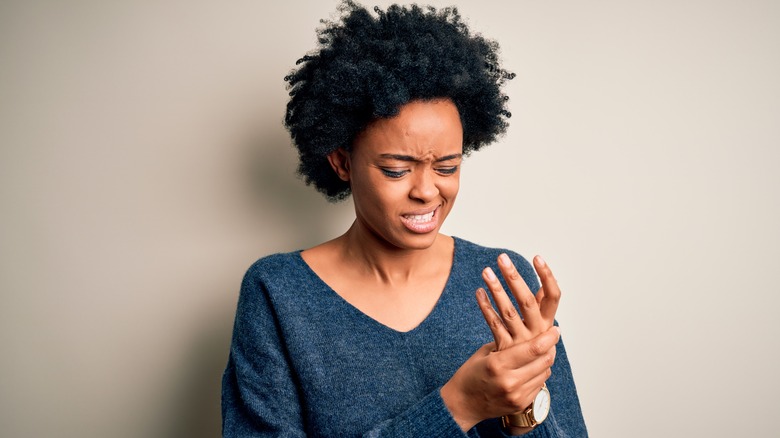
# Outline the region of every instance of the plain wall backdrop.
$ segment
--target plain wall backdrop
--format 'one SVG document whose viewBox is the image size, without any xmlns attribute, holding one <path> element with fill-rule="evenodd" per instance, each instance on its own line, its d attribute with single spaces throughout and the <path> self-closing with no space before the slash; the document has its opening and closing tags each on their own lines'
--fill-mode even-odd
<svg viewBox="0 0 780 438">
<path fill-rule="evenodd" d="M 79 1 L 3 0 L 0 4 L 0 433 L 3 437 L 211 437 L 220 435 L 220 377 L 225 364 L 240 281 L 246 268 L 261 255 L 308 247 L 343 232 L 352 221 L 351 203 L 331 205 L 295 177 L 295 153 L 281 124 L 287 96 L 283 79 L 298 57 L 315 47 L 318 21 L 335 13 L 336 1 Z M 767 436 L 776 432 L 780 326 L 777 322 L 780 246 L 780 2 L 754 0 L 434 1 L 435 6 L 457 5 L 473 29 L 500 42 L 505 66 L 518 74 L 507 88 L 513 115 L 507 136 L 464 162 L 461 195 L 443 231 L 486 245 L 508 247 L 528 256 L 543 253 L 562 283 L 564 296 L 559 314 L 588 426 L 593 437 Z"/>
</svg>

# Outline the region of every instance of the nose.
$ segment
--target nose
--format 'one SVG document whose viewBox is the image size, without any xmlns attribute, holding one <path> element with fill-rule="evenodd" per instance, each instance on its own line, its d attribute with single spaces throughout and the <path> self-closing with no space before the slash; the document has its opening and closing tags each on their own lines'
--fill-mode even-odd
<svg viewBox="0 0 780 438">
<path fill-rule="evenodd" d="M 412 186 L 409 193 L 409 197 L 412 199 L 418 200 L 424 203 L 427 203 L 434 200 L 439 194 L 439 190 L 436 184 L 436 177 L 432 169 L 425 169 L 421 171 L 413 173 L 414 177 L 412 182 Z"/>
</svg>

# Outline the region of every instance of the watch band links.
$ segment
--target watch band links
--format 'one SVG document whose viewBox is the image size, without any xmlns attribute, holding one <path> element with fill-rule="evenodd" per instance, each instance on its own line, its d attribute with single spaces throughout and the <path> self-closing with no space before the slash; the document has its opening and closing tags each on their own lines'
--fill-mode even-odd
<svg viewBox="0 0 780 438">
<path fill-rule="evenodd" d="M 531 411 L 531 406 L 525 410 L 519 413 L 512 414 L 501 417 L 502 424 L 505 428 L 512 427 L 524 427 L 522 428 L 533 427 L 538 424 L 533 418 Z"/>
</svg>

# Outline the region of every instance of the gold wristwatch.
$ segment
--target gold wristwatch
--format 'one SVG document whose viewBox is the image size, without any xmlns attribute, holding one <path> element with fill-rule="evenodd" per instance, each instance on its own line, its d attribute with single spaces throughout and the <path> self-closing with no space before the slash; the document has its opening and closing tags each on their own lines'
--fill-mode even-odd
<svg viewBox="0 0 780 438">
<path fill-rule="evenodd" d="M 519 413 L 508 415 L 502 417 L 502 423 L 505 428 L 512 427 L 523 427 L 521 428 L 534 427 L 543 422 L 549 414 L 551 400 L 549 391 L 545 383 L 531 405 L 527 408 Z"/>
</svg>

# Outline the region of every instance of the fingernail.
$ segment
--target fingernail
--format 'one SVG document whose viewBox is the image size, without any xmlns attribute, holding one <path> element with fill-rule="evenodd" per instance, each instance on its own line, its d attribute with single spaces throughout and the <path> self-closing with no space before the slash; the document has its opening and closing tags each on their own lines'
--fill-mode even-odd
<svg viewBox="0 0 780 438">
<path fill-rule="evenodd" d="M 559 338 L 561 334 L 561 330 L 559 326 L 554 326 L 555 328 L 558 332 Z"/>
<path fill-rule="evenodd" d="M 507 255 L 503 253 L 499 256 L 499 262 L 503 265 L 507 267 L 508 267 L 511 265 L 511 261 Z"/>
<path fill-rule="evenodd" d="M 477 291 L 477 298 L 479 299 L 486 300 L 487 298 L 487 296 L 485 290 L 482 288 L 478 288 Z"/>
<path fill-rule="evenodd" d="M 489 280 L 493 281 L 497 280 L 497 278 L 494 273 L 492 269 L 489 267 L 487 267 L 484 272 L 485 272 L 485 274 L 488 279 Z"/>
<path fill-rule="evenodd" d="M 540 266 L 543 267 L 547 266 L 546 265 L 546 262 L 544 260 L 541 256 L 538 255 L 536 256 Z"/>
</svg>

